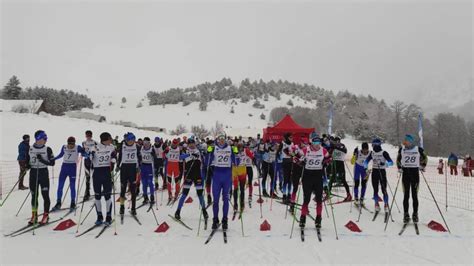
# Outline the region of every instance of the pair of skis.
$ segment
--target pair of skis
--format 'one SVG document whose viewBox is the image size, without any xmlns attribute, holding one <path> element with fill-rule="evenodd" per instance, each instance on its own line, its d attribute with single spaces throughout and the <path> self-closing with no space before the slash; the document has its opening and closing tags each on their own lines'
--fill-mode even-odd
<svg viewBox="0 0 474 266">
<path fill-rule="evenodd" d="M 403 233 L 410 223 L 404 223 L 400 232 L 399 231 L 399 235 L 402 235 Z M 416 234 L 419 235 L 419 230 L 418 223 L 413 223 L 414 225 Z"/>
<path fill-rule="evenodd" d="M 61 220 L 62 220 L 70 214 L 74 212 L 75 209 L 70 209 L 67 213 L 57 219 L 49 221 L 46 223 L 42 224 L 38 223 L 34 224 L 29 224 L 18 229 L 6 235 L 4 235 L 5 237 L 9 236 L 14 237 L 30 232 L 36 229 L 44 226 L 50 224 L 52 224 Z"/>
<path fill-rule="evenodd" d="M 306 241 L 305 240 L 304 227 L 300 227 L 301 239 L 302 242 Z M 317 236 L 319 242 L 322 242 L 322 240 L 320 228 L 316 228 Z"/>
<path fill-rule="evenodd" d="M 142 225 L 141 221 L 138 219 L 137 215 L 131 214 L 131 211 L 130 213 L 131 215 L 134 220 L 140 225 Z M 120 219 L 122 225 L 124 222 L 124 214 L 120 214 Z"/>
<path fill-rule="evenodd" d="M 97 228 L 103 227 L 102 228 L 99 232 L 95 237 L 96 239 L 100 237 L 106 230 L 108 228 L 115 222 L 115 220 L 114 218 L 110 224 L 101 224 L 99 225 L 95 224 L 81 233 L 77 235 L 76 234 L 76 238 L 84 235 L 88 233 Z"/>
<path fill-rule="evenodd" d="M 221 225 L 222 224 L 218 224 L 217 228 L 213 229 L 212 230 L 209 236 L 206 240 L 204 244 L 208 244 L 211 240 L 215 234 L 219 229 Z M 226 230 L 222 230 L 223 234 L 223 239 L 225 244 L 227 244 L 227 232 Z"/>
</svg>

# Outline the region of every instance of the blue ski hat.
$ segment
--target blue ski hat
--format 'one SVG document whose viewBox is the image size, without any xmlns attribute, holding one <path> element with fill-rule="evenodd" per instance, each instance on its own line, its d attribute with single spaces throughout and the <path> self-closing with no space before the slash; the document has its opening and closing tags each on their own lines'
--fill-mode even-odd
<svg viewBox="0 0 474 266">
<path fill-rule="evenodd" d="M 156 142 L 160 142 L 161 138 L 160 140 L 160 136 L 159 138 L 158 136 L 154 138 L 155 143 Z"/>
<path fill-rule="evenodd" d="M 372 141 L 372 145 L 379 145 L 379 147 L 382 143 L 382 141 L 378 138 L 374 138 Z"/>
<path fill-rule="evenodd" d="M 406 134 L 404 140 L 405 141 L 409 142 L 410 144 L 414 144 L 415 140 L 416 139 L 412 136 L 414 135 L 408 134 Z"/>
<path fill-rule="evenodd" d="M 45 132 L 42 130 L 38 130 L 37 132 L 36 130 L 34 137 L 35 135 L 35 140 L 38 141 L 42 139 L 47 140 L 47 136 Z"/>
<path fill-rule="evenodd" d="M 310 139 L 312 144 L 321 144 L 321 139 L 317 133 L 315 132 L 314 131 L 311 135 L 311 139 Z"/>
<path fill-rule="evenodd" d="M 135 141 L 136 139 L 135 135 L 133 133 L 129 132 L 128 132 L 125 137 L 126 141 L 133 141 L 131 140 Z"/>
</svg>

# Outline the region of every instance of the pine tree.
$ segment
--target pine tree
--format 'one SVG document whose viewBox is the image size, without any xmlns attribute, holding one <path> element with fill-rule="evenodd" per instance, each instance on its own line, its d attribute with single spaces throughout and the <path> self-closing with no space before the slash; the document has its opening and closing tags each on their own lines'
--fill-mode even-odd
<svg viewBox="0 0 474 266">
<path fill-rule="evenodd" d="M 18 85 L 20 85 L 20 81 L 19 80 L 16 76 L 12 76 L 9 81 L 4 87 L 3 92 L 3 96 L 1 96 L 5 99 L 19 99 L 22 91 L 22 88 Z"/>
</svg>

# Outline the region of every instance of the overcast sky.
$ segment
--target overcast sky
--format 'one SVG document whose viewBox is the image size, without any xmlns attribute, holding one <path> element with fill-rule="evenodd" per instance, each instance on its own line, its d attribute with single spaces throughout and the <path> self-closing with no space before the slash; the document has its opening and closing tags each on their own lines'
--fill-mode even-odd
<svg viewBox="0 0 474 266">
<path fill-rule="evenodd" d="M 87 88 L 116 94 L 145 93 L 150 90 L 162 90 L 172 87 L 184 87 L 229 76 L 235 83 L 246 77 L 253 79 L 285 79 L 296 82 L 313 84 L 329 89 L 347 89 L 356 93 L 367 93 L 392 101 L 396 99 L 408 100 L 441 83 L 456 83 L 466 89 L 473 74 L 472 63 L 473 43 L 472 15 L 473 9 L 471 1 L 378 1 L 302 1 L 274 1 L 191 2 L 125 1 L 114 3 L 110 1 L 16 1 L 1 1 L 1 81 L 4 85 L 12 75 L 17 75 L 25 86 L 43 85 L 55 88 L 83 91 Z"/>
</svg>

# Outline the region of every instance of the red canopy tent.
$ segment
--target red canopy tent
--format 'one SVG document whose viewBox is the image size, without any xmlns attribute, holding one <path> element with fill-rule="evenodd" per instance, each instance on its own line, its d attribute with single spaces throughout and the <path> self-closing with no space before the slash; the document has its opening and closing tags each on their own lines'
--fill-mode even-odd
<svg viewBox="0 0 474 266">
<path fill-rule="evenodd" d="M 310 134 L 316 130 L 313 128 L 304 128 L 299 125 L 292 119 L 290 115 L 287 115 L 272 127 L 268 127 L 263 129 L 263 138 L 265 141 L 267 140 L 279 142 L 283 140 L 283 136 L 287 133 L 291 133 L 293 137 L 293 142 L 298 145 L 302 140 L 307 142 Z"/>
</svg>

